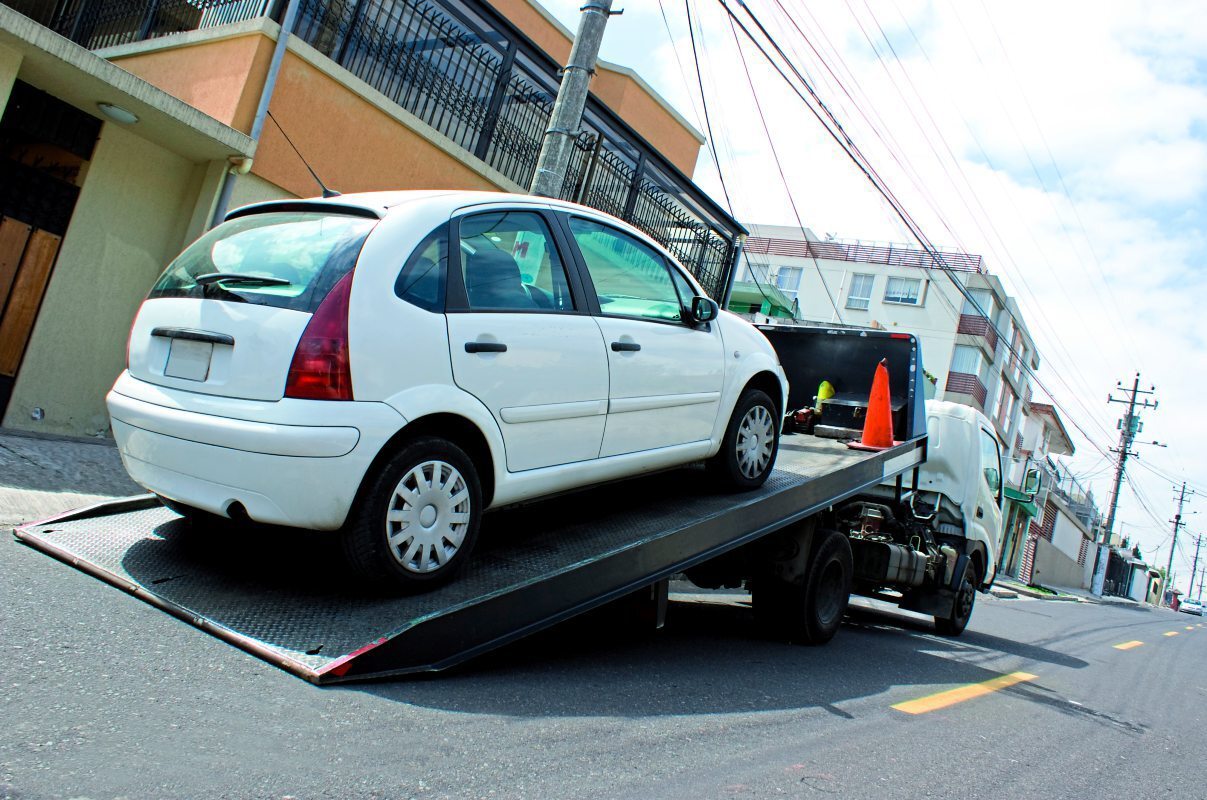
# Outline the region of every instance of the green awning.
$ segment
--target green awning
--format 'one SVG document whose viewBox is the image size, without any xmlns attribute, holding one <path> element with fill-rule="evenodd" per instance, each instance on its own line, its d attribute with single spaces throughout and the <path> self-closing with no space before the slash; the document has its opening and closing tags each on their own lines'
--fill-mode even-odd
<svg viewBox="0 0 1207 800">
<path fill-rule="evenodd" d="M 1006 486 L 1005 491 L 1005 497 L 1016 505 L 1022 513 L 1031 518 L 1038 517 L 1038 510 L 1032 498 L 1021 492 Z"/>
</svg>

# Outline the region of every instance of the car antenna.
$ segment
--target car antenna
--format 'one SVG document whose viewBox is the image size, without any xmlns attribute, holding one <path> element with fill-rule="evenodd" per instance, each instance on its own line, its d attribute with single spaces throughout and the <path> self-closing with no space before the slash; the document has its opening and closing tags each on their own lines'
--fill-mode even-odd
<svg viewBox="0 0 1207 800">
<path fill-rule="evenodd" d="M 270 110 L 266 113 L 277 128 L 321 189 L 323 198 L 339 197 L 341 193 L 327 187 L 295 145 Z"/>
</svg>

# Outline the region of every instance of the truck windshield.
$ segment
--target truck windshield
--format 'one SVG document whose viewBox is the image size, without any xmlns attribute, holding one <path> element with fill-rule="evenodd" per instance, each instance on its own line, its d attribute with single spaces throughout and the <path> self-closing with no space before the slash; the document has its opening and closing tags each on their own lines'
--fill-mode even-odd
<svg viewBox="0 0 1207 800">
<path fill-rule="evenodd" d="M 228 221 L 202 236 L 171 263 L 154 286 L 148 299 L 171 297 L 226 300 L 313 312 L 335 283 L 352 269 L 375 220 L 354 216 L 313 211 L 292 211 L 255 214 Z"/>
</svg>

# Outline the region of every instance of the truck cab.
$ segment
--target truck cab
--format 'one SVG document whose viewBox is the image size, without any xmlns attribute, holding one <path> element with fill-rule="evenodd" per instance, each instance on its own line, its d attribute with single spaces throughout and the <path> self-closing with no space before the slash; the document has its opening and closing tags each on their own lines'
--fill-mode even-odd
<svg viewBox="0 0 1207 800">
<path fill-rule="evenodd" d="M 920 470 L 918 495 L 913 501 L 914 509 L 926 504 L 934 509 L 936 539 L 955 546 L 958 552 L 967 553 L 977 570 L 977 589 L 989 589 L 996 575 L 996 556 L 1003 518 L 1003 471 L 1001 449 L 989 419 L 971 407 L 951 402 L 931 400 L 926 403 L 928 442 L 928 459 Z"/>
</svg>

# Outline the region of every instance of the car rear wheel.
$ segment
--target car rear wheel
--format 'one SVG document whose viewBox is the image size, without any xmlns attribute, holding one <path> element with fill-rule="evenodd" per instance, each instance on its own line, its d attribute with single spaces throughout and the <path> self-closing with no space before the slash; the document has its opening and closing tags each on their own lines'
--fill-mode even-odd
<svg viewBox="0 0 1207 800">
<path fill-rule="evenodd" d="M 346 559 L 358 577 L 377 587 L 408 593 L 428 590 L 448 582 L 463 567 L 476 541 L 481 516 L 482 494 L 477 470 L 468 455 L 454 443 L 435 437 L 422 437 L 404 446 L 385 465 L 350 516 L 342 534 Z"/>
<path fill-rule="evenodd" d="M 765 482 L 773 467 L 778 450 L 780 428 L 776 406 L 766 393 L 758 389 L 747 389 L 739 398 L 728 424 L 720 451 L 709 461 L 709 469 L 723 486 L 740 491 L 758 488 Z"/>
</svg>

